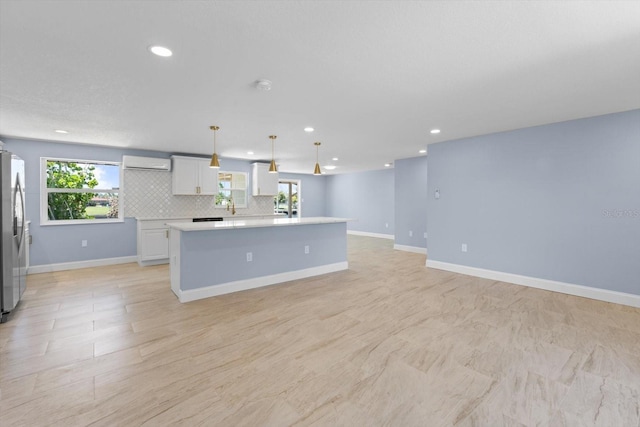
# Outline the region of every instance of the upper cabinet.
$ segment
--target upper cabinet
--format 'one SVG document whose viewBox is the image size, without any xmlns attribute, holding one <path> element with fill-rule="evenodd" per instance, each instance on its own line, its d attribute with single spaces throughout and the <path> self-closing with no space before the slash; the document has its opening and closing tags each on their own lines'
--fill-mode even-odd
<svg viewBox="0 0 640 427">
<path fill-rule="evenodd" d="M 278 173 L 269 173 L 269 164 L 261 163 L 252 163 L 252 196 L 274 196 L 278 194 Z"/>
<path fill-rule="evenodd" d="M 210 159 L 176 156 L 172 156 L 173 167 L 172 178 L 172 193 L 175 195 L 214 195 L 218 194 L 218 169 L 209 168 Z"/>
</svg>

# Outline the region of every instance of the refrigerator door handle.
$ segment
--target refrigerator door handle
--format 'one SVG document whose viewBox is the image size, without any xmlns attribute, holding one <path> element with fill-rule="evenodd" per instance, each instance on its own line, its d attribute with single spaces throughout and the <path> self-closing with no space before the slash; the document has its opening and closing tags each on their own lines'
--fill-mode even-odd
<svg viewBox="0 0 640 427">
<path fill-rule="evenodd" d="M 15 197 L 20 199 L 20 214 L 21 218 L 20 232 L 18 233 L 17 221 L 18 219 L 14 211 L 14 236 L 18 236 L 18 249 L 21 249 L 23 244 L 24 238 L 25 214 L 25 209 L 23 193 L 22 187 L 18 178 L 16 184 Z M 16 199 L 16 204 L 18 203 Z"/>
</svg>

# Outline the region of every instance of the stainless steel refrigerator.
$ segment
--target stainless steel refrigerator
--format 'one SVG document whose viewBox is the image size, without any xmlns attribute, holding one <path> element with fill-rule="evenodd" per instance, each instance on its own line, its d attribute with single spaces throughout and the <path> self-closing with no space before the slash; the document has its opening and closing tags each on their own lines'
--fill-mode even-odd
<svg viewBox="0 0 640 427">
<path fill-rule="evenodd" d="M 0 258 L 2 263 L 0 279 L 1 291 L 0 295 L 1 307 L 0 323 L 6 321 L 8 315 L 17 305 L 26 287 L 26 249 L 27 241 L 25 231 L 25 179 L 24 161 L 17 156 L 5 151 L 1 151 L 0 174 L 1 219 L 0 224 L 1 229 Z"/>
</svg>

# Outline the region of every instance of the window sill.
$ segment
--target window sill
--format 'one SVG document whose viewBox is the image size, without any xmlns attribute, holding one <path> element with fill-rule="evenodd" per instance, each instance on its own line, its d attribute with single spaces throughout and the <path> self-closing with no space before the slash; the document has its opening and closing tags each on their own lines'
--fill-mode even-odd
<svg viewBox="0 0 640 427">
<path fill-rule="evenodd" d="M 40 226 L 49 226 L 72 225 L 86 224 L 84 225 L 94 224 L 121 223 L 123 223 L 125 218 L 114 218 L 112 219 L 91 219 L 69 220 L 63 220 L 53 221 L 49 220 L 41 221 Z"/>
</svg>

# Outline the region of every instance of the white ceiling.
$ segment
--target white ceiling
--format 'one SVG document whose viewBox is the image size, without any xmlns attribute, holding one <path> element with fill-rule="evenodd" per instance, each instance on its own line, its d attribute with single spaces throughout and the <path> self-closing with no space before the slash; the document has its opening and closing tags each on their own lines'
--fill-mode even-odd
<svg viewBox="0 0 640 427">
<path fill-rule="evenodd" d="M 0 135 L 5 136 L 210 155 L 213 140 L 209 125 L 218 125 L 218 153 L 224 158 L 270 159 L 270 134 L 276 134 L 276 158 L 282 171 L 312 173 L 315 160 L 314 141 L 321 141 L 320 164 L 336 163 L 336 173 L 382 168 L 385 162 L 417 155 L 429 143 L 488 133 L 640 108 L 640 1 L 80 1 L 0 1 L 0 6 Z M 165 45 L 174 51 L 172 58 L 159 58 L 147 52 L 150 45 Z M 272 91 L 258 92 L 253 85 L 257 79 L 273 80 Z M 306 125 L 317 129 L 312 135 L 302 131 Z M 70 131 L 66 136 L 53 132 L 56 128 Z M 431 128 L 443 129 L 440 135 L 430 135 Z"/>
</svg>

